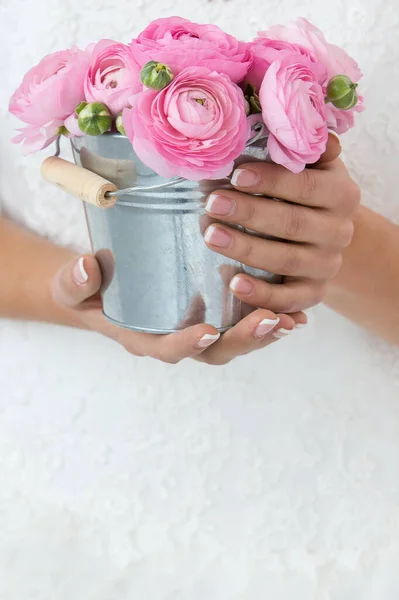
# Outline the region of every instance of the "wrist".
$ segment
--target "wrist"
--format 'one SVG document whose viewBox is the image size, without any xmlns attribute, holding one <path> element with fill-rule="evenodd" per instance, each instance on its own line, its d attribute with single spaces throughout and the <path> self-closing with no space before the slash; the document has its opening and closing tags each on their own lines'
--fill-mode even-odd
<svg viewBox="0 0 399 600">
<path fill-rule="evenodd" d="M 38 236 L 19 227 L 10 221 L 0 218 L 0 317 L 51 322 L 58 324 L 80 327 L 84 326 L 78 311 L 62 308 L 54 301 L 51 288 L 53 277 L 60 267 L 75 256 L 74 252 L 66 248 L 61 248 Z"/>
<path fill-rule="evenodd" d="M 354 283 L 357 275 L 362 273 L 366 264 L 374 262 L 378 247 L 382 241 L 375 231 L 375 224 L 370 223 L 370 211 L 361 205 L 357 210 L 353 218 L 354 228 L 354 233 L 353 238 L 349 246 L 344 249 L 342 266 L 339 272 L 329 283 L 329 289 L 337 292 L 341 289 L 348 290 Z M 373 235 L 371 229 L 374 229 Z"/>
</svg>

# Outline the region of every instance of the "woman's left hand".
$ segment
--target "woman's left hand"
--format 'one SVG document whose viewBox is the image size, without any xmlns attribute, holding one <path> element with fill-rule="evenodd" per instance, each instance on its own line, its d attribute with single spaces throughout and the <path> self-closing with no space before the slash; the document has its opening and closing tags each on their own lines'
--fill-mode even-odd
<svg viewBox="0 0 399 600">
<path fill-rule="evenodd" d="M 205 232 L 205 241 L 212 250 L 241 262 L 246 265 L 286 276 L 283 284 L 270 284 L 246 274 L 239 274 L 232 279 L 230 286 L 235 295 L 248 304 L 282 313 L 295 313 L 320 303 L 324 298 L 327 282 L 337 274 L 341 267 L 343 249 L 350 244 L 354 231 L 352 219 L 360 201 L 360 190 L 350 176 L 343 162 L 338 158 L 327 163 L 332 151 L 337 156 L 340 150 L 338 143 L 330 137 L 328 152 L 320 163 L 296 175 L 282 167 L 271 163 L 258 162 L 241 165 L 233 174 L 232 183 L 237 190 L 217 190 L 207 199 L 206 210 L 208 215 L 224 221 L 211 224 Z M 244 233 L 230 227 L 226 224 L 238 225 L 279 240 L 266 239 Z"/>
</svg>

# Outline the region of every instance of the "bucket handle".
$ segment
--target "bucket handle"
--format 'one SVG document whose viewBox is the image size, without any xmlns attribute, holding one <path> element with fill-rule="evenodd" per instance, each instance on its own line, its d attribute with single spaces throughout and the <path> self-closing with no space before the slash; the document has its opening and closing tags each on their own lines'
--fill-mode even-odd
<svg viewBox="0 0 399 600">
<path fill-rule="evenodd" d="M 185 179 L 181 177 L 175 178 L 169 181 L 151 186 L 135 186 L 122 189 L 118 189 L 116 185 L 91 171 L 63 159 L 59 158 L 60 150 L 60 138 L 58 137 L 56 141 L 56 150 L 55 155 L 44 160 L 41 167 L 41 173 L 43 178 L 50 183 L 78 198 L 95 206 L 100 208 L 107 209 L 115 205 L 119 196 L 126 195 L 133 195 L 137 193 L 162 189 L 184 182 Z M 255 133 L 247 142 L 247 148 L 266 136 L 266 128 L 264 124 L 260 122 L 252 126 Z M 230 180 L 230 177 L 225 178 Z"/>
</svg>

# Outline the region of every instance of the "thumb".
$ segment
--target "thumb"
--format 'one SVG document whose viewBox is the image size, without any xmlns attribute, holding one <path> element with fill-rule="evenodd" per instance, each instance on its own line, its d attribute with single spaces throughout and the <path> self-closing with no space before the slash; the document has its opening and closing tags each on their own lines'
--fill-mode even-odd
<svg viewBox="0 0 399 600">
<path fill-rule="evenodd" d="M 54 300 L 61 305 L 67 307 L 72 307 L 78 309 L 84 308 L 88 299 L 93 300 L 95 295 L 99 292 L 101 285 L 102 279 L 100 267 L 95 257 L 91 255 L 83 255 L 72 260 L 59 270 L 55 275 L 52 282 L 52 292 Z"/>
<path fill-rule="evenodd" d="M 328 141 L 325 153 L 321 156 L 317 164 L 323 163 L 327 163 L 331 162 L 335 160 L 341 155 L 342 149 L 339 136 L 333 132 L 329 131 Z"/>
</svg>

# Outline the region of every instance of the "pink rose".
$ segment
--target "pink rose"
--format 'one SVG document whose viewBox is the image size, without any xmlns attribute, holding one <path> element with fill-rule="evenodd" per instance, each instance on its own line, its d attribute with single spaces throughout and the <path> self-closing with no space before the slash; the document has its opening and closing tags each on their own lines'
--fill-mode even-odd
<svg viewBox="0 0 399 600">
<path fill-rule="evenodd" d="M 317 61 L 325 65 L 327 71 L 326 86 L 330 79 L 336 75 L 343 74 L 348 76 L 353 82 L 358 83 L 362 76 L 362 73 L 356 61 L 347 54 L 345 50 L 335 45 L 328 43 L 321 31 L 307 20 L 303 18 L 301 18 L 287 26 L 274 26 L 266 31 L 259 34 L 262 38 L 266 38 L 272 40 L 281 40 L 306 48 L 313 53 Z M 360 99 L 359 103 L 352 109 L 348 111 L 339 110 L 330 104 L 327 107 L 327 114 L 328 126 L 339 134 L 343 133 L 354 126 L 354 113 L 364 111 L 363 99 Z"/>
<path fill-rule="evenodd" d="M 268 148 L 272 160 L 295 173 L 302 171 L 306 165 L 317 161 L 326 148 L 328 133 L 326 122 L 326 110 L 323 89 L 314 70 L 314 64 L 307 58 L 298 54 L 291 55 L 282 51 L 281 58 L 272 63 L 267 71 L 262 83 L 259 95 L 262 108 L 263 119 L 270 132 L 268 142 Z"/>
<path fill-rule="evenodd" d="M 227 76 L 203 67 L 190 67 L 180 72 L 170 85 L 161 91 L 147 90 L 136 97 L 133 108 L 123 111 L 123 123 L 128 137 L 132 142 L 134 150 L 142 161 L 160 175 L 166 177 L 179 176 L 194 180 L 223 178 L 232 171 L 235 159 L 243 152 L 250 134 L 250 127 L 246 118 L 243 93 Z"/>
<path fill-rule="evenodd" d="M 20 86 L 11 98 L 9 106 L 10 112 L 29 126 L 21 129 L 20 134 L 12 140 L 16 143 L 23 142 L 25 154 L 38 151 L 46 147 L 57 138 L 59 128 L 64 125 L 64 120 L 73 113 L 78 103 L 84 99 L 83 82 L 90 60 L 90 52 L 74 48 L 70 50 L 59 51 L 47 56 L 26 74 Z"/>
<path fill-rule="evenodd" d="M 110 40 L 102 40 L 94 48 L 91 62 L 86 75 L 84 86 L 87 102 L 97 101 L 104 103 L 115 117 L 123 110 L 130 105 L 129 99 L 133 95 L 139 93 L 143 88 L 140 78 L 140 68 L 133 57 L 129 46 Z"/>
<path fill-rule="evenodd" d="M 151 59 L 168 65 L 175 75 L 185 68 L 192 66 L 202 66 L 228 75 L 232 81 L 238 82 L 244 79 L 252 60 L 249 44 L 240 41 L 213 25 L 200 25 L 179 17 L 171 17 L 154 20 L 132 43 L 133 56 L 142 68 Z"/>
</svg>

